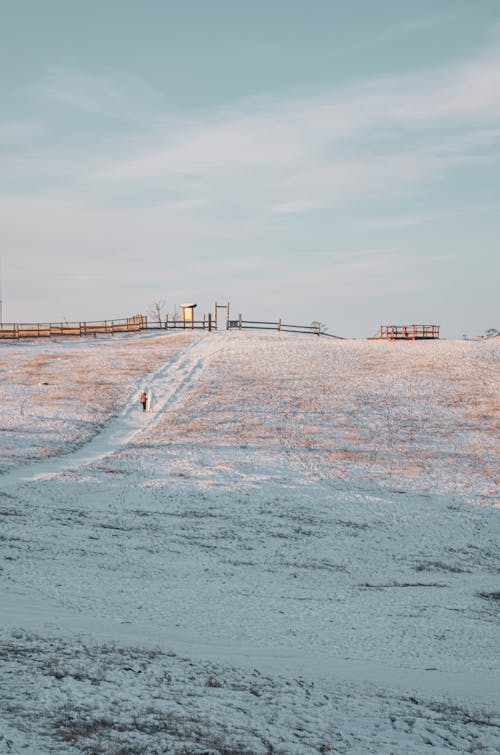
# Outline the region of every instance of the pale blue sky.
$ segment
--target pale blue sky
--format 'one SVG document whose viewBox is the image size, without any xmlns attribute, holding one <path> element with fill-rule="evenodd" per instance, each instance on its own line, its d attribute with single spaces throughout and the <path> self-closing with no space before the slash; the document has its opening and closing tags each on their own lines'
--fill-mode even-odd
<svg viewBox="0 0 500 755">
<path fill-rule="evenodd" d="M 210 0 L 154 1 L 0 0 L 0 247 L 5 321 L 113 318 L 147 310 L 154 299 L 166 299 L 170 311 L 183 300 L 197 300 L 202 311 L 209 311 L 213 300 L 230 300 L 234 310 L 251 319 L 281 318 L 295 322 L 323 321 L 338 334 L 360 337 L 373 334 L 380 323 L 439 323 L 447 336 L 475 335 L 500 325 L 496 303 L 500 220 L 500 0 L 381 1 Z"/>
</svg>

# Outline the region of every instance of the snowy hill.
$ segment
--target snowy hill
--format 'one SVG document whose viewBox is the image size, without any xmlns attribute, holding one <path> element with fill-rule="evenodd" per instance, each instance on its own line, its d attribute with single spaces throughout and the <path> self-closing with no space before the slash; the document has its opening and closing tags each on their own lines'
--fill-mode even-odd
<svg viewBox="0 0 500 755">
<path fill-rule="evenodd" d="M 231 332 L 199 335 L 127 336 L 93 340 L 0 345 L 0 465 L 2 661 L 1 679 L 0 751 L 38 753 L 277 753 L 478 751 L 494 753 L 500 750 L 499 617 L 499 515 L 495 477 L 497 468 L 498 341 L 398 343 L 343 341 L 306 336 Z M 144 386 L 153 391 L 153 412 L 143 413 L 137 395 Z"/>
</svg>

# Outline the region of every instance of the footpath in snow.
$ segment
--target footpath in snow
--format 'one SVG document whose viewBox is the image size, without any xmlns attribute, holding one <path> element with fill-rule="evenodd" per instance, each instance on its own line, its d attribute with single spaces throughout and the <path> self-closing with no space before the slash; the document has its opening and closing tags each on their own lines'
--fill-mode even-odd
<svg viewBox="0 0 500 755">
<path fill-rule="evenodd" d="M 143 379 L 143 387 L 152 392 L 154 412 L 142 412 L 137 390 L 130 395 L 118 417 L 114 418 L 104 429 L 89 442 L 74 452 L 16 469 L 1 478 L 3 484 L 7 485 L 12 481 L 34 478 L 59 473 L 70 468 L 84 466 L 116 452 L 133 441 L 136 436 L 158 422 L 162 416 L 187 390 L 199 371 L 205 368 L 209 359 L 220 347 L 217 336 L 210 339 L 199 339 L 180 351 L 173 359 L 162 365 Z"/>
</svg>

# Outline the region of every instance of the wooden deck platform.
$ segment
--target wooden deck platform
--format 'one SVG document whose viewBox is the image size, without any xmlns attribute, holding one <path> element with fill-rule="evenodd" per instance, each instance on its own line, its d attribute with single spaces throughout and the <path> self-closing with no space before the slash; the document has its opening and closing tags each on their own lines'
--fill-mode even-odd
<svg viewBox="0 0 500 755">
<path fill-rule="evenodd" d="M 428 340 L 440 338 L 440 326 L 436 325 L 419 325 L 414 324 L 410 325 L 381 325 L 378 334 L 367 340 Z"/>
</svg>

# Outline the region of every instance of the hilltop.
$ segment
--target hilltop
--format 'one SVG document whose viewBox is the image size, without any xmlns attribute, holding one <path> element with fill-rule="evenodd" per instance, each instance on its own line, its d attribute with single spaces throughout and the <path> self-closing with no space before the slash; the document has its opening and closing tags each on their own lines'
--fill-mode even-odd
<svg viewBox="0 0 500 755">
<path fill-rule="evenodd" d="M 498 512 L 495 402 L 498 394 L 498 341 L 392 343 L 322 339 L 306 335 L 229 333 L 162 335 L 139 334 L 80 342 L 10 343 L 0 345 L 1 404 L 0 497 L 3 553 L 1 583 L 3 661 L 0 730 L 18 751 L 38 752 L 228 753 L 425 752 L 432 746 L 442 750 L 496 752 L 500 747 L 500 712 L 498 708 Z M 153 413 L 141 412 L 137 394 L 145 385 L 154 391 Z"/>
</svg>

